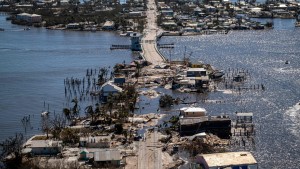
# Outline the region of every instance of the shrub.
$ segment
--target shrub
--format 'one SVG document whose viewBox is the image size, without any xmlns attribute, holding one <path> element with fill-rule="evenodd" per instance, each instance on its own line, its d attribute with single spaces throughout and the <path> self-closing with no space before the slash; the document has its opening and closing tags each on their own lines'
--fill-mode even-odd
<svg viewBox="0 0 300 169">
<path fill-rule="evenodd" d="M 163 108 L 164 107 L 171 107 L 169 106 L 173 105 L 174 102 L 172 96 L 165 94 L 166 95 L 162 95 L 159 100 L 159 106 Z"/>
</svg>

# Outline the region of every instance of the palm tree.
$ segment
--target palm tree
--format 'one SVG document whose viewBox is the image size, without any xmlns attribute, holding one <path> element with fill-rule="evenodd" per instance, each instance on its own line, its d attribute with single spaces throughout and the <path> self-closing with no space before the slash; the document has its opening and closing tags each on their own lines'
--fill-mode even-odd
<svg viewBox="0 0 300 169">
<path fill-rule="evenodd" d="M 78 105 L 78 101 L 77 98 L 74 98 L 71 102 L 75 103 L 74 104 L 73 108 L 72 109 L 72 115 L 73 117 L 77 117 L 79 115 L 79 111 L 80 109 Z"/>
<path fill-rule="evenodd" d="M 79 109 L 78 102 L 77 98 L 73 98 L 71 102 L 75 104 L 74 105 L 73 108 L 63 108 L 63 113 L 68 121 L 70 121 L 76 117 L 78 117 L 80 108 Z"/>
<path fill-rule="evenodd" d="M 97 119 L 101 114 L 100 104 L 98 103 L 96 103 L 95 106 L 95 111 L 94 109 L 96 116 Z"/>
<path fill-rule="evenodd" d="M 63 108 L 63 113 L 68 121 L 72 120 L 71 119 L 71 114 L 72 114 L 69 108 Z"/>
<path fill-rule="evenodd" d="M 114 107 L 115 102 L 117 98 L 118 97 L 115 97 L 111 94 L 109 94 L 108 99 L 106 105 L 106 107 L 110 114 L 110 117 L 112 117 L 112 111 Z"/>
<path fill-rule="evenodd" d="M 137 104 L 138 94 L 135 90 L 134 92 L 133 97 L 131 100 L 132 106 L 130 110 L 133 114 L 134 113 L 136 102 Z"/>
<path fill-rule="evenodd" d="M 86 115 L 91 117 L 91 123 L 94 123 L 96 114 L 94 110 L 93 111 L 93 107 L 94 106 L 90 105 L 86 107 L 85 110 Z"/>
<path fill-rule="evenodd" d="M 134 62 L 136 65 L 136 74 L 135 75 L 137 79 L 137 83 L 140 75 L 140 74 L 142 66 L 138 61 L 134 61 Z"/>
<path fill-rule="evenodd" d="M 104 83 L 105 83 L 105 82 L 107 79 L 108 69 L 104 67 L 105 68 L 100 68 L 98 78 L 98 84 L 101 85 Z"/>
<path fill-rule="evenodd" d="M 128 108 L 127 110 L 124 104 L 122 104 L 119 108 L 119 112 L 118 110 L 119 114 L 120 120 L 124 122 L 126 121 L 129 115 L 128 110 Z"/>
<path fill-rule="evenodd" d="M 128 108 L 131 113 L 134 114 L 135 106 L 136 105 L 132 102 L 130 102 L 128 106 L 130 106 Z"/>
</svg>

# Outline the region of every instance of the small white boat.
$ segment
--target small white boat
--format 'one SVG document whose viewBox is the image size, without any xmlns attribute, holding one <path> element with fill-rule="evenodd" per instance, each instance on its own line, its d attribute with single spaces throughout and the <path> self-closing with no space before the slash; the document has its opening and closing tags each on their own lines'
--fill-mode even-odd
<svg viewBox="0 0 300 169">
<path fill-rule="evenodd" d="M 50 112 L 49 111 L 45 111 L 41 113 L 41 116 L 48 116 Z"/>
<path fill-rule="evenodd" d="M 41 113 L 41 115 L 42 117 L 47 116 L 48 116 L 50 112 L 49 109 L 49 105 L 48 103 L 48 107 L 47 111 L 44 111 Z M 45 110 L 45 100 L 44 102 L 44 110 Z"/>
<path fill-rule="evenodd" d="M 213 79 L 217 79 L 220 78 L 224 75 L 225 75 L 224 71 L 222 69 L 221 71 L 217 70 L 211 74 L 211 78 Z"/>
<path fill-rule="evenodd" d="M 128 32 L 121 33 L 120 36 L 123 36 L 130 37 L 132 33 L 133 34 L 135 32 L 131 31 L 126 31 Z"/>
</svg>

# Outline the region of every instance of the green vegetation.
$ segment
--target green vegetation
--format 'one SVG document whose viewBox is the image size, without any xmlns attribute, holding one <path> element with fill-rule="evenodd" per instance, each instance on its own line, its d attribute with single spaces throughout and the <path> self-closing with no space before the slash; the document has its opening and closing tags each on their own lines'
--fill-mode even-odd
<svg viewBox="0 0 300 169">
<path fill-rule="evenodd" d="M 45 135 L 41 136 L 36 136 L 33 138 L 31 139 L 34 140 L 47 140 L 47 136 L 43 136 Z"/>
<path fill-rule="evenodd" d="M 78 129 L 66 128 L 65 128 L 61 131 L 60 136 L 60 137 L 63 142 L 63 143 L 68 144 L 75 144 L 79 142 L 79 131 Z"/>
<path fill-rule="evenodd" d="M 163 108 L 166 107 L 171 107 L 174 103 L 174 101 L 172 100 L 174 100 L 171 95 L 165 94 L 166 95 L 162 95 L 159 100 L 159 106 Z"/>
<path fill-rule="evenodd" d="M 79 107 L 77 98 L 75 98 L 70 102 L 74 103 L 74 105 L 72 109 L 70 108 L 71 109 L 67 108 L 63 108 L 63 112 L 67 120 L 71 121 L 72 120 L 77 117 L 78 117 L 80 109 L 80 107 Z"/>
</svg>

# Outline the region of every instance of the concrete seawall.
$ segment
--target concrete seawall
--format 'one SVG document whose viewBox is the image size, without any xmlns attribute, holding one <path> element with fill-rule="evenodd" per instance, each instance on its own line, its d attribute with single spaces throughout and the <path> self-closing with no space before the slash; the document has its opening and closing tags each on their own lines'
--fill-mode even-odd
<svg viewBox="0 0 300 169">
<path fill-rule="evenodd" d="M 155 49 L 157 52 L 163 59 L 165 62 L 167 60 L 165 56 L 162 54 L 161 53 L 158 49 L 157 46 L 157 37 L 159 37 L 163 34 L 161 32 L 160 34 L 156 36 L 155 43 Z"/>
</svg>

